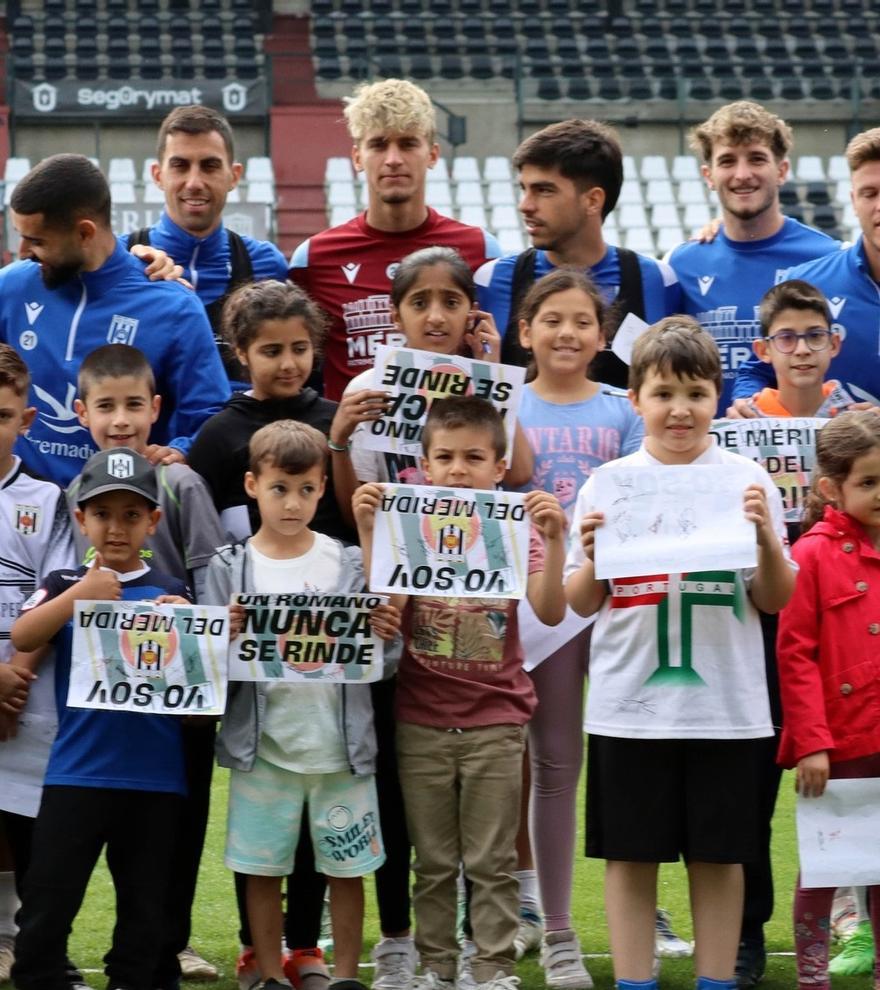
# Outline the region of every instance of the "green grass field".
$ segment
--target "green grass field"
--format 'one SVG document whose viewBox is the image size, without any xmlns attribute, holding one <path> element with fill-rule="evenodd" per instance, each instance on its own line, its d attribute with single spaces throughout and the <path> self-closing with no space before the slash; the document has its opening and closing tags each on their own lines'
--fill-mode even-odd
<svg viewBox="0 0 880 990">
<path fill-rule="evenodd" d="M 193 942 L 200 952 L 219 966 L 222 974 L 216 990 L 236 989 L 234 965 L 238 950 L 237 923 L 231 876 L 222 863 L 227 783 L 226 772 L 216 771 L 208 842 L 202 864 L 194 922 Z M 795 984 L 790 915 L 793 886 L 797 865 L 794 825 L 794 801 L 790 774 L 785 774 L 775 821 L 773 841 L 777 899 L 775 915 L 766 930 L 770 959 L 763 986 L 768 990 L 791 990 Z M 597 988 L 613 988 L 603 904 L 602 863 L 576 858 L 573 909 L 576 928 Z M 101 958 L 107 947 L 113 922 L 114 898 L 110 879 L 103 866 L 93 878 L 84 906 L 77 921 L 71 944 L 71 955 L 83 968 L 92 987 L 104 987 Z M 664 866 L 661 872 L 659 902 L 671 911 L 675 928 L 684 938 L 691 935 L 684 869 L 680 866 Z M 663 990 L 683 990 L 694 986 L 691 960 L 667 960 L 663 963 L 660 983 Z M 526 958 L 518 967 L 524 990 L 539 990 L 543 985 L 542 972 L 535 956 Z M 365 931 L 364 962 L 368 962 L 370 948 L 378 937 L 377 913 L 368 882 L 368 907 Z M 872 986 L 869 976 L 835 980 L 835 990 L 864 990 Z M 365 967 L 362 978 L 369 986 L 371 970 Z"/>
</svg>

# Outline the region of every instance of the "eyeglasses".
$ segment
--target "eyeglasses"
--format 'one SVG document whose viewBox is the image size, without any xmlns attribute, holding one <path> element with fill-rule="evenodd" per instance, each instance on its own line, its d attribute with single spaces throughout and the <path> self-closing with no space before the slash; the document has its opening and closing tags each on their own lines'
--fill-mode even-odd
<svg viewBox="0 0 880 990">
<path fill-rule="evenodd" d="M 830 339 L 833 331 L 815 328 L 802 333 L 791 331 L 781 331 L 768 337 L 767 340 L 773 344 L 779 352 L 787 354 L 795 352 L 801 339 L 805 341 L 810 351 L 820 351 L 826 349 L 830 344 Z"/>
</svg>

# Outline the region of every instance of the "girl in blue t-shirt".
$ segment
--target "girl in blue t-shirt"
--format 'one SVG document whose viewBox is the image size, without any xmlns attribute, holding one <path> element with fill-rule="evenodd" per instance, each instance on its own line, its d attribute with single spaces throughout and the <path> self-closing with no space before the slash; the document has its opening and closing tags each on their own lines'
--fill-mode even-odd
<svg viewBox="0 0 880 990">
<path fill-rule="evenodd" d="M 558 268 L 534 283 L 524 299 L 520 311 L 520 342 L 533 356 L 518 419 L 534 451 L 534 473 L 524 490 L 541 489 L 555 493 L 570 518 L 578 491 L 597 466 L 638 449 L 643 435 L 643 424 L 624 392 L 589 379 L 589 368 L 598 352 L 607 345 L 603 326 L 607 307 L 593 284 L 577 270 Z M 574 853 L 576 793 L 583 754 L 583 703 L 590 628 L 569 609 L 562 625 L 545 627 L 524 602 L 519 613 L 526 668 L 534 683 L 539 703 L 528 729 L 532 777 L 531 834 L 546 928 L 541 953 L 547 987 L 585 990 L 592 986 L 571 921 L 570 909 Z M 540 920 L 524 918 L 520 931 L 531 922 L 538 932 Z"/>
</svg>

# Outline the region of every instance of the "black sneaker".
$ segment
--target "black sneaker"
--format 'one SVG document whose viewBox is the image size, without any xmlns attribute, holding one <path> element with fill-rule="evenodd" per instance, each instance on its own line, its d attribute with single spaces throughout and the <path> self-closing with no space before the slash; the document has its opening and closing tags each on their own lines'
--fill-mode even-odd
<svg viewBox="0 0 880 990">
<path fill-rule="evenodd" d="M 331 981 L 330 986 L 331 990 L 367 990 L 365 984 L 354 978 L 339 978 Z"/>
<path fill-rule="evenodd" d="M 740 990 L 757 987 L 764 975 L 766 966 L 766 951 L 763 942 L 758 942 L 751 940 L 743 940 L 739 944 L 735 968 L 736 987 Z"/>
</svg>

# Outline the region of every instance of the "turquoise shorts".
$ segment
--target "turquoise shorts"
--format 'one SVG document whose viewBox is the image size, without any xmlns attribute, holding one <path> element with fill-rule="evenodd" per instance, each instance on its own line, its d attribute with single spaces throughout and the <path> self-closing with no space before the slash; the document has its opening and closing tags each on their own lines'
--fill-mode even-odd
<svg viewBox="0 0 880 990">
<path fill-rule="evenodd" d="M 308 804 L 308 815 L 317 871 L 331 877 L 358 877 L 372 873 L 385 862 L 380 828 L 374 776 L 358 777 L 347 771 L 327 774 L 300 774 L 280 768 L 257 757 L 251 772 L 231 770 L 225 863 L 228 868 L 247 875 L 284 877 L 292 872 L 302 821 L 304 805 Z"/>
</svg>

